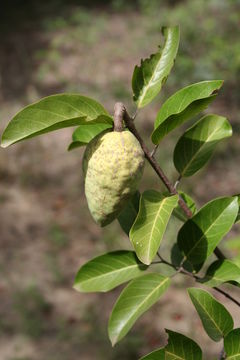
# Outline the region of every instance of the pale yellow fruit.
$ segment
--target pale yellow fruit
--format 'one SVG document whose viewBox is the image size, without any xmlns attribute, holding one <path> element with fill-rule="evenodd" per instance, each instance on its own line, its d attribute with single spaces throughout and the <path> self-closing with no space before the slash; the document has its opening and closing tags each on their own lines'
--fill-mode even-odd
<svg viewBox="0 0 240 360">
<path fill-rule="evenodd" d="M 117 132 L 112 131 L 102 133 L 97 136 L 87 145 L 83 159 L 83 171 L 85 178 L 85 192 L 89 209 L 94 219 L 99 225 L 104 226 L 112 222 L 118 215 L 126 204 L 129 199 L 136 191 L 143 173 L 144 163 L 144 153 L 138 141 L 132 133 L 128 131 Z"/>
</svg>

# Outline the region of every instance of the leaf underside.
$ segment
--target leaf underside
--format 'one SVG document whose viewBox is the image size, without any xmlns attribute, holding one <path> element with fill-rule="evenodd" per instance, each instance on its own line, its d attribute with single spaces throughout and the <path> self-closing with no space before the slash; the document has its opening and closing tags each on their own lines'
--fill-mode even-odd
<svg viewBox="0 0 240 360">
<path fill-rule="evenodd" d="M 204 290 L 197 288 L 189 288 L 188 291 L 190 297 L 195 307 L 202 322 L 204 328 L 207 333 L 211 339 L 217 342 L 221 340 L 225 336 L 233 329 L 233 320 L 230 314 L 223 305 L 216 300 L 211 294 Z"/>
<path fill-rule="evenodd" d="M 138 260 L 134 252 L 130 251 L 115 251 L 97 257 L 91 260 L 82 266 L 78 272 L 75 279 L 74 288 L 79 291 L 84 292 L 96 292 L 100 291 L 105 292 L 110 290 L 118 286 L 123 283 L 143 274 L 147 267 Z"/>
<path fill-rule="evenodd" d="M 133 280 L 127 285 L 120 295 L 120 296 L 115 304 L 110 317 L 108 327 L 108 334 L 113 346 L 124 337 L 132 327 L 138 318 L 156 302 L 158 301 L 161 296 L 167 289 L 170 284 L 170 279 L 161 275 L 156 273 L 147 274 Z"/>
</svg>

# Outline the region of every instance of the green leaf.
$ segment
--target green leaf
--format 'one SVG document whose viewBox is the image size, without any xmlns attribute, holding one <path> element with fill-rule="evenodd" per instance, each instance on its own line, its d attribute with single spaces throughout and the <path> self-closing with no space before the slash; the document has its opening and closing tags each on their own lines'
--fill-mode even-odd
<svg viewBox="0 0 240 360">
<path fill-rule="evenodd" d="M 82 266 L 78 272 L 75 279 L 74 288 L 79 291 L 84 292 L 96 292 L 100 291 L 105 292 L 110 290 L 125 282 L 126 282 L 138 276 L 142 275 L 147 268 L 147 266 L 139 262 L 134 252 L 130 251 L 115 251 L 97 257 L 91 260 Z"/>
<path fill-rule="evenodd" d="M 238 328 L 233 330 L 225 337 L 224 342 L 224 349 L 226 353 L 227 357 L 225 358 L 228 360 L 240 360 L 240 328 Z"/>
<path fill-rule="evenodd" d="M 178 333 L 168 330 L 165 331 L 167 332 L 169 337 L 167 346 L 165 348 L 165 360 L 202 360 L 202 352 L 199 346 L 191 339 L 179 333 Z"/>
<path fill-rule="evenodd" d="M 240 220 L 240 195 L 239 194 L 235 196 L 238 196 L 238 203 L 239 209 L 237 217 L 235 221 L 237 224 Z"/>
<path fill-rule="evenodd" d="M 141 61 L 140 67 L 136 66 L 133 73 L 132 82 L 132 87 L 134 95 L 133 98 L 139 108 L 143 107 L 152 101 L 160 91 L 163 85 L 166 81 L 172 67 L 173 67 L 175 58 L 177 54 L 179 43 L 180 34 L 179 27 L 175 26 L 176 27 L 164 27 L 162 31 L 165 38 L 165 43 L 163 49 L 159 48 L 158 52 L 150 56 L 151 57 Z"/>
<path fill-rule="evenodd" d="M 181 191 L 178 191 L 178 193 L 180 196 L 184 201 L 187 205 L 189 209 L 190 209 L 193 215 L 195 214 L 197 210 L 194 200 L 187 194 Z M 181 221 L 185 222 L 188 218 L 182 208 L 178 205 L 173 211 L 173 215 Z"/>
<path fill-rule="evenodd" d="M 223 283 L 231 281 L 234 281 L 240 284 L 240 268 L 230 260 L 218 260 L 213 263 L 210 266 L 207 270 L 207 271 L 204 278 L 200 280 L 200 282 L 211 287 L 217 286 Z"/>
<path fill-rule="evenodd" d="M 123 210 L 118 217 L 118 221 L 119 221 L 121 227 L 126 234 L 129 235 L 130 230 L 137 216 L 139 208 L 140 194 L 140 193 L 138 190 L 132 197 Z"/>
<path fill-rule="evenodd" d="M 202 352 L 199 346 L 191 339 L 187 337 L 182 334 L 178 333 L 168 330 L 165 331 L 168 333 L 168 343 L 165 348 L 159 349 L 151 353 L 140 359 L 141 360 L 202 360 Z"/>
<path fill-rule="evenodd" d="M 78 147 L 84 146 L 88 143 L 96 136 L 104 130 L 112 128 L 112 124 L 104 123 L 94 124 L 91 123 L 87 124 L 81 125 L 73 132 L 72 137 L 73 142 L 69 145 L 68 149 L 69 151 L 74 149 Z"/>
<path fill-rule="evenodd" d="M 185 258 L 193 264 L 201 264 L 211 255 L 218 244 L 231 228 L 234 223 L 238 210 L 238 206 L 237 197 L 222 197 L 211 201 L 204 206 L 190 219 L 183 225 L 179 232 L 177 241 L 180 249 L 184 252 Z"/>
<path fill-rule="evenodd" d="M 165 360 L 165 349 L 163 348 L 156 350 L 148 354 L 140 359 L 141 360 Z"/>
<path fill-rule="evenodd" d="M 189 288 L 188 291 L 190 297 L 195 307 L 202 322 L 204 328 L 207 333 L 211 339 L 215 341 L 219 341 L 230 332 L 233 328 L 233 320 L 230 314 L 223 305 L 216 300 L 211 294 L 204 290 L 197 288 Z"/>
<path fill-rule="evenodd" d="M 157 252 L 173 209 L 177 206 L 178 199 L 178 195 L 170 196 L 166 196 L 154 190 L 148 190 L 143 193 L 140 200 L 140 206 L 138 215 L 130 231 L 130 239 L 138 257 L 143 263 L 149 265 L 154 258 Z"/>
<path fill-rule="evenodd" d="M 177 143 L 174 152 L 174 164 L 179 173 L 184 177 L 191 176 L 204 166 L 210 158 L 217 144 L 223 139 L 232 136 L 232 129 L 230 124 L 225 117 L 214 115 L 206 115 L 184 133 Z"/>
<path fill-rule="evenodd" d="M 6 147 L 21 140 L 29 138 L 62 128 L 84 124 L 91 121 L 93 123 L 107 123 L 112 124 L 112 118 L 100 104 L 94 100 L 87 97 L 76 94 L 60 94 L 43 98 L 43 99 L 33 104 L 26 107 L 14 116 L 6 128 L 2 136 L 2 147 Z"/>
<path fill-rule="evenodd" d="M 211 81 L 204 81 L 190 85 L 181 89 L 178 91 L 165 101 L 158 113 L 155 123 L 154 128 L 152 135 L 152 140 L 154 144 L 158 144 L 162 138 L 168 134 L 168 133 L 205 109 L 215 98 L 217 96 L 216 91 L 222 86 L 223 82 L 222 80 L 213 80 Z"/>
<path fill-rule="evenodd" d="M 170 279 L 159 274 L 147 274 L 131 281 L 122 292 L 113 309 L 109 322 L 108 329 L 109 337 L 113 346 L 125 336 L 139 317 L 153 305 L 167 289 L 170 284 Z"/>
<path fill-rule="evenodd" d="M 174 243 L 172 247 L 171 246 L 171 251 L 170 255 L 171 257 L 171 262 L 174 266 L 178 267 L 182 267 L 186 270 L 190 272 L 192 272 L 194 271 L 193 267 L 191 263 L 185 260 L 186 261 L 183 261 L 184 257 L 183 253 L 180 250 L 177 243 Z"/>
</svg>

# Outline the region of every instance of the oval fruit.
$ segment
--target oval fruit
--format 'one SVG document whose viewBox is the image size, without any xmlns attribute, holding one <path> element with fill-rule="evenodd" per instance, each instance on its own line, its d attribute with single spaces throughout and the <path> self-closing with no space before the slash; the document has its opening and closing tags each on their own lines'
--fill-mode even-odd
<svg viewBox="0 0 240 360">
<path fill-rule="evenodd" d="M 116 130 L 109 132 L 103 132 L 90 141 L 86 148 L 83 159 L 83 171 L 85 178 L 85 192 L 89 209 L 94 219 L 99 225 L 104 226 L 112 222 L 118 215 L 126 204 L 129 199 L 136 191 L 143 173 L 144 163 L 144 153 L 138 141 L 132 133 L 128 131 L 117 132 Z"/>
</svg>

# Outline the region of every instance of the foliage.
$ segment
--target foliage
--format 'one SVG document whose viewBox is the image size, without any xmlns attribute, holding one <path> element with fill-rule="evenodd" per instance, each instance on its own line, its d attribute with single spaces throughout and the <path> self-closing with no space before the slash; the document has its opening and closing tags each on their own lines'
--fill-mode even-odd
<svg viewBox="0 0 240 360">
<path fill-rule="evenodd" d="M 194 200 L 187 194 L 177 190 L 180 180 L 197 172 L 206 164 L 219 142 L 232 134 L 231 125 L 225 117 L 214 114 L 204 116 L 183 133 L 177 143 L 174 153 L 174 164 L 180 175 L 174 187 L 161 169 L 154 156 L 147 148 L 125 108 L 121 107 L 122 111 L 114 114 L 114 121 L 120 116 L 126 131 L 130 130 L 138 140 L 149 162 L 168 189 L 168 193 L 162 193 L 148 188 L 141 196 L 137 191 L 118 217 L 121 226 L 129 238 L 135 251 L 117 251 L 101 255 L 89 261 L 80 268 L 76 277 L 74 287 L 77 291 L 88 292 L 99 291 L 106 292 L 126 282 L 130 281 L 122 291 L 114 306 L 109 320 L 108 329 L 109 338 L 114 345 L 126 336 L 140 316 L 158 301 L 165 293 L 170 285 L 172 277 L 183 274 L 197 280 L 197 284 L 205 285 L 225 295 L 239 305 L 233 297 L 217 286 L 228 282 L 235 287 L 239 285 L 240 267 L 224 257 L 218 247 L 220 240 L 230 232 L 232 227 L 239 219 L 239 196 L 229 196 L 213 199 L 197 211 Z M 97 135 L 113 125 L 113 120 L 101 104 L 82 95 L 62 94 L 47 97 L 23 109 L 12 119 L 2 135 L 2 147 L 6 147 L 17 142 L 68 126 L 80 126 L 73 132 L 73 141 L 70 145 L 70 150 L 85 145 Z M 215 99 L 217 90 L 223 85 L 221 80 L 209 80 L 190 85 L 178 91 L 165 101 L 157 115 L 152 136 L 153 144 L 159 144 L 161 139 L 177 127 L 198 115 Z M 135 67 L 132 84 L 134 100 L 139 108 L 146 106 L 157 96 L 170 72 L 176 56 L 179 40 L 179 27 L 163 28 L 166 39 L 163 49 L 142 62 L 140 67 Z M 237 359 L 239 355 L 239 329 L 233 329 L 233 319 L 228 310 L 207 291 L 195 287 L 187 290 L 207 333 L 212 340 L 217 341 L 223 340 L 227 358 Z M 191 338 L 167 329 L 168 341 L 166 346 L 147 355 L 143 359 L 182 359 L 189 360 L 202 359 L 202 350 Z M 179 263 L 169 262 L 163 258 L 160 244 L 167 241 L 163 236 L 172 215 L 183 221 L 174 245 L 178 251 Z M 170 277 L 161 273 L 156 264 L 165 264 L 174 272 Z M 198 274 L 207 259 L 210 264 L 204 277 Z M 127 170 L 126 188 L 131 174 L 131 163 Z M 214 251 L 219 259 L 211 263 Z M 111 182 L 106 187 L 111 190 Z"/>
</svg>

